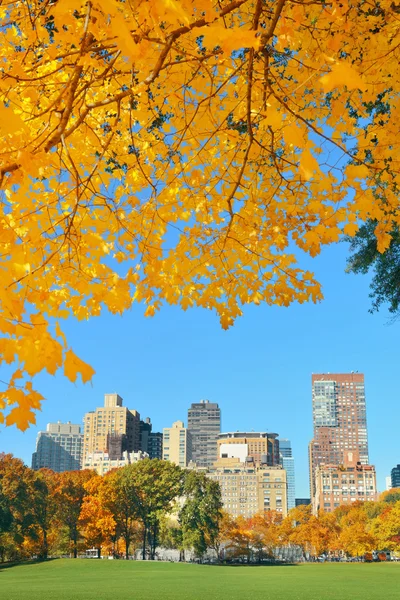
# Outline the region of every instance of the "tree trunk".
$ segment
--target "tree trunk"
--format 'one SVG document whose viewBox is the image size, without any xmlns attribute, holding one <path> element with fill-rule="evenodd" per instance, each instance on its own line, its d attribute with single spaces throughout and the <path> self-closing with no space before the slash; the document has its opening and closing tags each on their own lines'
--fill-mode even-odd
<svg viewBox="0 0 400 600">
<path fill-rule="evenodd" d="M 43 529 L 43 547 L 42 558 L 45 560 L 47 560 L 48 554 L 48 548 L 47 531 Z"/>
<path fill-rule="evenodd" d="M 78 552 L 77 551 L 77 532 L 75 531 L 73 535 L 73 558 L 75 558 L 76 560 Z"/>
<path fill-rule="evenodd" d="M 145 560 L 146 560 L 146 542 L 147 532 L 147 528 L 146 524 L 144 524 L 143 537 L 142 555 L 142 559 Z"/>
<path fill-rule="evenodd" d="M 98 547 L 97 550 L 97 554 L 98 552 L 97 558 L 100 559 L 101 557 L 101 547 Z"/>
<path fill-rule="evenodd" d="M 130 539 L 128 535 L 125 538 L 125 557 L 127 561 L 129 558 L 129 551 Z"/>
</svg>

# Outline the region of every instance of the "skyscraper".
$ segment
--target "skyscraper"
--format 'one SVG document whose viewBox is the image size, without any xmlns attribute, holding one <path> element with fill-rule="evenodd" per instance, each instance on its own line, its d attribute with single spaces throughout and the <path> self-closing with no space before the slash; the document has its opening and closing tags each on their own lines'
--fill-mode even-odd
<svg viewBox="0 0 400 600">
<path fill-rule="evenodd" d="M 173 423 L 171 428 L 163 428 L 163 459 L 172 462 L 181 467 L 186 467 L 192 459 L 192 437 L 190 431 L 184 427 L 184 424 L 181 420 Z"/>
<path fill-rule="evenodd" d="M 135 410 L 131 410 L 122 406 L 123 400 L 117 393 L 112 394 L 105 394 L 104 406 L 86 414 L 84 418 L 84 441 L 83 462 L 86 462 L 86 457 L 96 452 L 108 452 L 109 448 L 109 444 L 111 440 L 109 436 L 113 433 L 113 438 L 117 439 L 121 441 L 121 451 L 134 452 L 140 450 L 140 414 Z M 114 436 L 121 436 L 119 439 Z"/>
<path fill-rule="evenodd" d="M 192 436 L 193 450 L 192 459 L 199 467 L 210 467 L 217 459 L 217 443 L 218 435 L 221 430 L 221 412 L 217 403 L 212 403 L 207 400 L 202 400 L 198 403 L 193 403 L 188 411 L 188 428 Z"/>
<path fill-rule="evenodd" d="M 161 432 L 152 432 L 152 425 L 151 421 L 148 416 L 145 421 L 140 421 L 140 447 L 141 451 L 148 453 L 151 459 L 162 459 L 163 435 Z"/>
<path fill-rule="evenodd" d="M 289 510 L 295 507 L 295 476 L 294 459 L 292 453 L 291 443 L 290 440 L 281 438 L 283 439 L 279 439 L 279 446 L 280 460 L 281 464 L 286 472 L 287 488 L 287 509 Z"/>
<path fill-rule="evenodd" d="M 391 470 L 391 487 L 394 488 L 400 488 L 400 464 L 399 464 Z"/>
<path fill-rule="evenodd" d="M 38 433 L 36 444 L 36 450 L 32 455 L 32 469 L 37 470 L 43 468 L 47 468 L 57 472 L 61 472 L 80 469 L 81 465 L 83 445 L 83 436 L 79 425 L 57 422 L 59 423 L 49 423 L 46 430 Z"/>
<path fill-rule="evenodd" d="M 344 463 L 344 452 L 352 451 L 357 461 L 364 465 L 368 465 L 368 448 L 364 375 L 359 373 L 339 374 L 312 374 L 312 401 L 314 436 L 309 446 L 310 486 L 311 498 L 315 493 L 315 468 L 321 464 L 332 465 L 340 465 Z"/>
</svg>

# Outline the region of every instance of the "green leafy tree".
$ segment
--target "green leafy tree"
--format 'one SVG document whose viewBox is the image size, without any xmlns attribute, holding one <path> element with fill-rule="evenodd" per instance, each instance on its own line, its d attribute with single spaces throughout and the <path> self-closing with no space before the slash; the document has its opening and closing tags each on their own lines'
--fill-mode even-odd
<svg viewBox="0 0 400 600">
<path fill-rule="evenodd" d="M 185 502 L 180 513 L 180 520 L 182 527 L 183 543 L 186 548 L 193 548 L 196 556 L 201 557 L 206 552 L 209 547 L 214 547 L 218 536 L 220 523 L 222 519 L 222 505 L 220 488 L 218 483 L 210 479 L 203 473 L 192 471 L 188 471 L 185 476 L 184 494 L 185 498 Z"/>
<path fill-rule="evenodd" d="M 133 541 L 137 539 L 140 533 L 140 529 L 137 518 L 138 497 L 137 496 L 135 479 L 128 467 L 112 471 L 106 478 L 108 491 L 106 503 L 108 508 L 112 514 L 116 525 L 116 533 L 118 538 L 123 537 L 125 548 L 125 558 L 129 559 L 129 549 Z"/>
<path fill-rule="evenodd" d="M 378 221 L 369 220 L 361 226 L 354 238 L 349 238 L 351 255 L 348 260 L 347 271 L 357 274 L 366 274 L 372 271 L 372 281 L 370 285 L 372 304 L 370 312 L 378 311 L 384 305 L 388 305 L 390 313 L 396 318 L 400 313 L 400 232 L 398 227 L 393 227 L 390 243 L 384 252 L 378 251 L 378 243 L 375 233 L 378 226 Z"/>
<path fill-rule="evenodd" d="M 134 510 L 135 518 L 142 524 L 142 559 L 146 560 L 146 550 L 148 544 L 150 559 L 154 561 L 160 526 L 160 520 L 163 514 L 171 512 L 175 501 L 182 495 L 183 487 L 183 471 L 177 466 L 172 463 L 156 459 L 146 459 L 125 467 L 125 476 L 130 481 L 129 485 L 134 501 Z"/>
</svg>

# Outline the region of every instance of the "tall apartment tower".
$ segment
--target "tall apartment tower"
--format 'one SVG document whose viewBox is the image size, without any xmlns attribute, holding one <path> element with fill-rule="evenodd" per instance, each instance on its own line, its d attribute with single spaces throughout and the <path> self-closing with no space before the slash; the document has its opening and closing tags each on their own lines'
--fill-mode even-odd
<svg viewBox="0 0 400 600">
<path fill-rule="evenodd" d="M 207 400 L 202 400 L 198 403 L 193 403 L 188 411 L 188 428 L 192 436 L 193 449 L 192 460 L 200 467 L 210 467 L 218 458 L 217 443 L 218 436 L 221 430 L 221 412 L 217 403 L 212 403 Z"/>
<path fill-rule="evenodd" d="M 36 450 L 32 455 L 32 470 L 38 470 L 42 468 L 47 468 L 57 472 L 61 472 L 75 470 L 79 470 L 81 466 L 83 446 L 83 436 L 79 425 L 57 422 L 59 423 L 49 423 L 46 430 L 38 433 L 36 444 Z"/>
<path fill-rule="evenodd" d="M 287 509 L 290 510 L 296 506 L 295 497 L 295 476 L 294 459 L 292 453 L 292 449 L 290 440 L 281 438 L 283 439 L 279 439 L 279 446 L 280 462 L 283 468 L 286 472 L 287 486 Z"/>
<path fill-rule="evenodd" d="M 163 433 L 163 459 L 172 462 L 181 467 L 186 467 L 192 459 L 192 437 L 190 431 L 184 427 L 184 424 L 181 420 L 173 423 L 171 428 L 164 428 Z"/>
<path fill-rule="evenodd" d="M 312 374 L 312 403 L 314 436 L 309 446 L 310 488 L 311 497 L 314 497 L 316 489 L 315 480 L 315 470 L 320 464 L 339 465 L 344 464 L 345 453 L 351 451 L 359 462 L 363 465 L 369 464 L 368 453 L 368 447 L 364 374 L 351 372 L 347 374 Z"/>
<path fill-rule="evenodd" d="M 152 425 L 151 421 L 148 416 L 144 421 L 140 421 L 140 450 L 144 452 L 148 453 L 150 459 L 162 459 L 163 435 L 161 432 L 152 432 Z"/>
<path fill-rule="evenodd" d="M 399 464 L 391 470 L 391 474 L 390 478 L 391 488 L 400 488 L 400 464 Z"/>
<path fill-rule="evenodd" d="M 114 451 L 118 441 L 121 446 L 121 452 L 137 452 L 140 448 L 140 414 L 135 410 L 131 410 L 123 406 L 123 400 L 117 393 L 105 394 L 104 406 L 86 414 L 84 418 L 84 439 L 83 462 L 85 462 L 88 455 L 97 452 L 108 452 L 110 448 L 110 443 Z"/>
</svg>

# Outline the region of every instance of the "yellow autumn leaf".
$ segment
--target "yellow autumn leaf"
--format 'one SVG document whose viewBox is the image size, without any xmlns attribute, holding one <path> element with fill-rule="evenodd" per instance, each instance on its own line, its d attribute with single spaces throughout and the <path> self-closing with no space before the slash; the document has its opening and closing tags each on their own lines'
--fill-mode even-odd
<svg viewBox="0 0 400 600">
<path fill-rule="evenodd" d="M 64 365 L 64 374 L 70 381 L 74 383 L 77 378 L 78 374 L 80 372 L 83 383 L 90 381 L 95 373 L 95 370 L 89 365 L 80 359 L 75 354 L 72 350 L 68 350 L 65 354 Z"/>
<path fill-rule="evenodd" d="M 202 42 L 204 46 L 210 49 L 214 48 L 218 46 L 222 48 L 224 52 L 229 54 L 235 50 L 252 47 L 256 48 L 259 43 L 255 31 L 247 31 L 241 28 L 228 29 L 220 25 L 213 25 L 202 30 L 203 42 Z"/>
<path fill-rule="evenodd" d="M 334 64 L 331 68 L 330 72 L 321 77 L 320 81 L 326 93 L 329 92 L 338 87 L 345 86 L 350 90 L 359 89 L 363 91 L 367 89 L 367 85 L 355 68 L 343 61 Z"/>
<path fill-rule="evenodd" d="M 321 172 L 318 161 L 315 159 L 310 150 L 306 149 L 302 153 L 300 160 L 299 168 L 300 172 L 304 179 L 309 180 L 313 177 L 315 173 L 319 174 Z"/>
<path fill-rule="evenodd" d="M 64 346 L 65 349 L 67 346 L 67 342 L 65 334 L 63 332 L 60 327 L 58 322 L 56 322 L 55 327 L 55 331 L 57 336 L 62 338 Z"/>
</svg>

